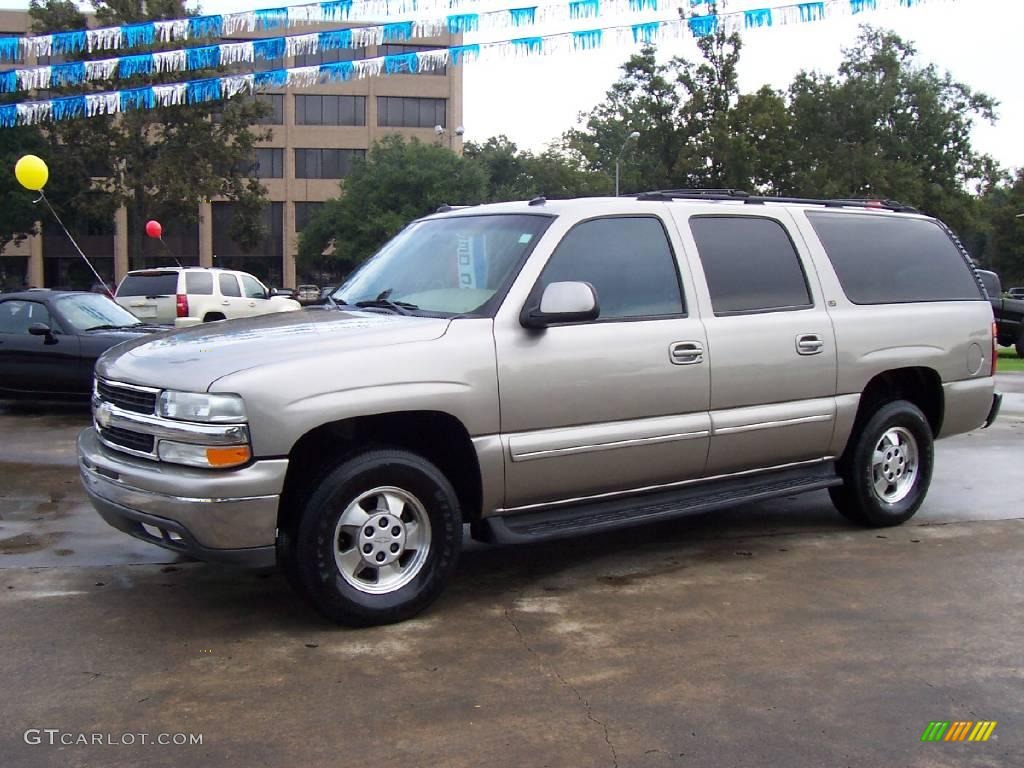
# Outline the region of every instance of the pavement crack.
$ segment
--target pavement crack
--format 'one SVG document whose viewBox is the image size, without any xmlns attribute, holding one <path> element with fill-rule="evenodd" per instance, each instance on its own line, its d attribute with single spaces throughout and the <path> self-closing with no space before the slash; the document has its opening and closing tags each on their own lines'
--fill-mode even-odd
<svg viewBox="0 0 1024 768">
<path fill-rule="evenodd" d="M 587 698 L 583 696 L 579 689 L 565 678 L 556 668 L 546 663 L 538 652 L 530 644 L 513 616 L 512 608 L 505 608 L 504 613 L 506 619 L 512 627 L 519 641 L 526 650 L 535 660 L 539 668 L 553 676 L 561 685 L 571 691 L 583 707 L 587 718 L 602 729 L 603 737 L 608 747 L 612 762 L 613 768 L 619 768 L 617 751 L 610 737 L 610 733 L 606 722 L 599 719 L 593 714 L 592 706 Z"/>
</svg>

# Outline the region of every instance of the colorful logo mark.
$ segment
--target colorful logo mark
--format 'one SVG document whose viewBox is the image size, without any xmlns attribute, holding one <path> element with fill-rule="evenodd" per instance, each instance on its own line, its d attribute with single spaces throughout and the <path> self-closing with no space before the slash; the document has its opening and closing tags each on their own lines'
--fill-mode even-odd
<svg viewBox="0 0 1024 768">
<path fill-rule="evenodd" d="M 981 742 L 988 741 L 997 725 L 997 721 L 933 721 L 928 724 L 921 737 L 921 742 L 937 742 L 941 741 L 954 742 Z"/>
</svg>

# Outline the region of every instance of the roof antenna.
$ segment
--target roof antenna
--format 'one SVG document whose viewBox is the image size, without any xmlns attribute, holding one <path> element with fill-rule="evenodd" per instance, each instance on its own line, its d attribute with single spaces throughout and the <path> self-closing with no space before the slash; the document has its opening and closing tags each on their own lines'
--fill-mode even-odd
<svg viewBox="0 0 1024 768">
<path fill-rule="evenodd" d="M 547 201 L 543 194 L 539 194 L 529 201 L 528 206 L 538 206 L 545 205 Z"/>
</svg>

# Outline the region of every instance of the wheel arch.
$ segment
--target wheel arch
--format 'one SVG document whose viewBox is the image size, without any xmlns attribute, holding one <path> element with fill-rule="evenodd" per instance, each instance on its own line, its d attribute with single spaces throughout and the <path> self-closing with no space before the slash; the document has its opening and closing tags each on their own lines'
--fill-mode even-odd
<svg viewBox="0 0 1024 768">
<path fill-rule="evenodd" d="M 887 370 L 876 375 L 866 384 L 861 394 L 853 426 L 848 442 L 847 448 L 853 443 L 863 426 L 880 407 L 897 400 L 907 400 L 919 408 L 925 416 L 934 436 L 938 436 L 942 428 L 945 404 L 941 378 L 937 371 L 924 365 Z"/>
<path fill-rule="evenodd" d="M 392 412 L 356 417 L 325 423 L 308 431 L 297 440 L 289 454 L 289 466 L 285 479 L 278 516 L 278 529 L 288 530 L 301 513 L 302 507 L 320 477 L 350 457 L 367 450 L 383 448 L 398 448 L 415 452 L 435 464 L 445 475 L 456 491 L 464 519 L 468 523 L 479 518 L 482 504 L 482 477 L 477 455 L 468 431 L 458 418 L 444 411 L 413 410 Z"/>
</svg>

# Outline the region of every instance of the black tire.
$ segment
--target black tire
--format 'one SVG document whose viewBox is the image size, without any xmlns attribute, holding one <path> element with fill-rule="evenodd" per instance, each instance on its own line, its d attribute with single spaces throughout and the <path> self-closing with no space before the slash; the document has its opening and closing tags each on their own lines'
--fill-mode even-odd
<svg viewBox="0 0 1024 768">
<path fill-rule="evenodd" d="M 1018 357 L 1024 358 L 1024 333 L 1023 331 L 1020 337 L 1019 337 L 1014 346 L 1017 353 Z"/>
<path fill-rule="evenodd" d="M 226 319 L 224 315 L 220 313 L 207 313 L 203 318 L 203 323 L 212 322 Z"/>
<path fill-rule="evenodd" d="M 437 467 L 419 455 L 402 450 L 376 450 L 352 457 L 321 477 L 314 490 L 303 505 L 299 518 L 290 531 L 283 532 L 278 544 L 279 558 L 291 584 L 325 616 L 335 622 L 350 626 L 369 626 L 398 622 L 412 617 L 424 610 L 440 595 L 457 566 L 462 537 L 462 517 L 456 493 L 447 479 Z M 344 576 L 335 556 L 341 542 L 348 538 L 349 551 L 361 557 L 358 549 L 353 551 L 351 537 L 343 531 L 336 540 L 341 515 L 361 496 L 384 487 L 397 489 L 419 503 L 418 516 L 427 515 L 430 535 L 421 537 L 429 543 L 412 580 L 391 591 L 373 595 L 357 575 Z M 373 563 L 363 567 L 363 573 L 373 573 Z M 352 581 L 363 584 L 362 590 Z M 414 511 L 411 502 L 405 506 Z M 408 553 L 403 547 L 401 557 Z"/>
<path fill-rule="evenodd" d="M 884 527 L 902 524 L 914 515 L 924 500 L 931 481 L 934 460 L 933 437 L 929 423 L 919 408 L 909 401 L 900 400 L 882 404 L 851 438 L 851 442 L 839 463 L 839 471 L 844 484 L 828 489 L 836 509 L 851 521 L 867 527 Z M 891 503 L 882 498 L 875 488 L 874 482 L 876 475 L 873 463 L 874 451 L 886 433 L 894 429 L 903 431 L 913 437 L 917 449 L 916 472 L 905 496 Z M 901 453 L 896 452 L 897 463 Z"/>
</svg>

